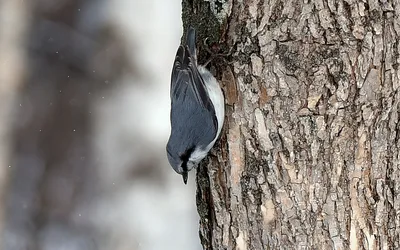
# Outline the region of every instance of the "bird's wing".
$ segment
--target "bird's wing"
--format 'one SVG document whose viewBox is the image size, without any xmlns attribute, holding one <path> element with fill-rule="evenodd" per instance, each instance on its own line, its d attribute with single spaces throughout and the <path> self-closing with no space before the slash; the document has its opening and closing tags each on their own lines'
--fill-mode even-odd
<svg viewBox="0 0 400 250">
<path fill-rule="evenodd" d="M 187 95 L 187 91 L 192 91 L 198 104 L 212 113 L 215 120 L 215 111 L 206 89 L 205 84 L 197 68 L 195 58 L 191 55 L 187 46 L 185 47 L 181 45 L 178 49 L 175 59 L 172 72 L 171 81 L 171 103 L 183 97 L 180 95 Z"/>
</svg>

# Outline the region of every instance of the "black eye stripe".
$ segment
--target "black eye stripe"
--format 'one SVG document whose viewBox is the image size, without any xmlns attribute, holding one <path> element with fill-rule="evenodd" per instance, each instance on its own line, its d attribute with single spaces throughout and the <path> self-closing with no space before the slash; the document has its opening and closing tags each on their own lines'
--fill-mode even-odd
<svg viewBox="0 0 400 250">
<path fill-rule="evenodd" d="M 190 156 L 193 152 L 195 148 L 196 147 L 192 146 L 183 153 L 180 156 L 180 157 L 182 161 L 187 162 L 189 160 Z"/>
<path fill-rule="evenodd" d="M 181 166 L 183 171 L 187 172 L 188 168 L 187 170 L 187 164 L 191 154 L 192 154 L 195 149 L 194 145 L 193 147 L 192 145 L 190 148 L 186 150 L 183 154 L 180 155 L 180 159 L 182 160 L 182 164 Z"/>
<path fill-rule="evenodd" d="M 181 165 L 182 171 L 184 172 L 188 172 L 187 163 L 186 161 L 183 161 Z"/>
</svg>

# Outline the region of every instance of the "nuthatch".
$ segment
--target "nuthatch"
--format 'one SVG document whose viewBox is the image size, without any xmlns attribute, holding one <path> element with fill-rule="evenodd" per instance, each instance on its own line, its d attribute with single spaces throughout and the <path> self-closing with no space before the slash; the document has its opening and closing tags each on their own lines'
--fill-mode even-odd
<svg viewBox="0 0 400 250">
<path fill-rule="evenodd" d="M 197 64 L 196 43 L 196 33 L 194 28 L 189 28 L 187 34 L 185 45 L 180 45 L 177 51 L 172 71 L 170 92 L 171 104 L 171 111 L 170 115 L 171 125 L 171 134 L 168 142 L 166 148 L 168 159 L 170 164 L 177 173 L 182 175 L 184 183 L 187 184 L 188 172 L 196 166 L 207 154 L 211 149 L 219 136 L 224 122 L 224 97 L 218 82 L 212 74 L 204 67 Z"/>
</svg>

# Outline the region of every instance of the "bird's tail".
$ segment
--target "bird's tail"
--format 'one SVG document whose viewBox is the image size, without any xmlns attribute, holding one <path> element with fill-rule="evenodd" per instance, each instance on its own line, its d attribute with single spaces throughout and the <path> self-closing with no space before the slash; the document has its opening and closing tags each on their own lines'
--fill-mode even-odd
<svg viewBox="0 0 400 250">
<path fill-rule="evenodd" d="M 197 62 L 196 45 L 196 32 L 194 28 L 190 26 L 187 32 L 186 45 L 188 46 L 189 50 L 190 53 L 192 57 L 194 57 L 196 62 Z"/>
</svg>

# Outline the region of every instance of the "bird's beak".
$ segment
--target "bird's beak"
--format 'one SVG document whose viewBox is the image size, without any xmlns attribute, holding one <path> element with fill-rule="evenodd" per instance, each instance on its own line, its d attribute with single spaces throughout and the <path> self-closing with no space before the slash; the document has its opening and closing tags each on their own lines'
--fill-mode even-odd
<svg viewBox="0 0 400 250">
<path fill-rule="evenodd" d="M 182 174 L 184 184 L 187 184 L 188 174 L 187 170 L 186 172 L 185 170 Z"/>
</svg>

